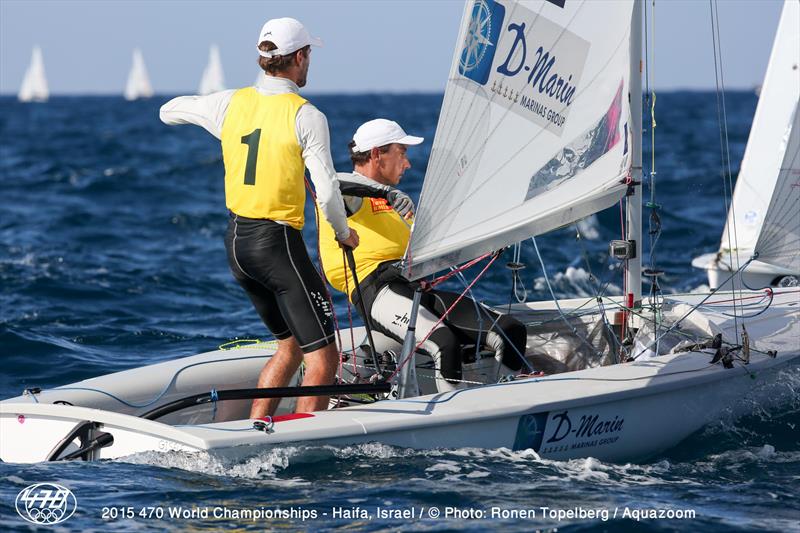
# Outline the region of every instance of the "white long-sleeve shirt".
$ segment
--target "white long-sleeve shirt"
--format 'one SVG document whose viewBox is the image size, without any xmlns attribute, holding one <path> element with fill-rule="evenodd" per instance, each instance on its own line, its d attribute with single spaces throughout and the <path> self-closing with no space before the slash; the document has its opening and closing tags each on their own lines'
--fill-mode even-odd
<svg viewBox="0 0 800 533">
<path fill-rule="evenodd" d="M 342 240 L 347 238 L 349 234 L 344 206 L 335 169 L 332 162 L 328 124 L 325 115 L 310 103 L 305 103 L 298 111 L 296 117 L 296 131 L 303 158 L 316 192 L 317 202 L 323 215 L 335 230 L 337 239 Z M 167 125 L 192 124 L 200 126 L 219 139 L 229 103 L 236 89 L 213 93 L 205 96 L 183 96 L 175 98 L 164 104 L 160 110 L 160 119 Z M 260 77 L 256 90 L 265 95 L 273 95 L 299 92 L 298 85 L 287 79 L 264 75 Z"/>
</svg>

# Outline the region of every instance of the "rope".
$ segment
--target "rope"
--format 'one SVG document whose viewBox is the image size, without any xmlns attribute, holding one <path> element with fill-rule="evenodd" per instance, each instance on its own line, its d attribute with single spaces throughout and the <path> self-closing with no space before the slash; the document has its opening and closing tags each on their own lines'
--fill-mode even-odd
<svg viewBox="0 0 800 533">
<path fill-rule="evenodd" d="M 108 397 L 128 407 L 135 409 L 141 409 L 152 406 L 164 397 L 176 381 L 178 376 L 184 371 L 190 368 L 207 364 L 225 362 L 254 359 L 261 359 L 266 356 L 261 355 L 259 356 L 248 356 L 242 357 L 217 359 L 189 364 L 176 371 L 163 390 L 152 399 L 142 404 L 138 404 L 126 401 L 112 393 L 103 390 L 90 387 L 58 387 L 54 389 L 46 389 L 50 391 L 83 391 L 94 392 Z"/>
<path fill-rule="evenodd" d="M 571 330 L 576 337 L 577 337 L 592 350 L 596 354 L 601 355 L 603 354 L 598 354 L 597 350 L 592 343 L 588 341 L 585 337 L 579 334 L 577 330 L 567 318 L 562 310 L 551 286 L 545 265 L 537 245 L 535 237 L 531 237 L 537 257 L 539 260 L 548 289 L 555 304 L 560 316 L 564 322 Z"/>
<path fill-rule="evenodd" d="M 728 147 L 727 118 L 725 107 L 724 82 L 722 75 L 722 61 L 721 44 L 719 34 L 718 7 L 715 0 L 709 0 L 712 39 L 715 74 L 717 111 L 720 146 L 721 166 L 720 170 L 723 183 L 723 195 L 727 217 L 729 212 L 734 231 L 734 237 L 732 242 L 730 225 L 726 223 L 726 229 L 731 268 L 734 266 L 734 250 L 736 250 L 736 260 L 737 272 L 741 271 L 738 254 L 738 239 L 735 228 L 736 224 L 735 211 L 733 205 L 733 187 L 730 169 L 730 156 Z M 734 327 L 737 344 L 739 341 L 739 333 L 737 312 L 734 304 Z M 729 191 L 731 196 L 730 204 L 727 200 Z M 736 289 L 735 282 L 732 289 L 735 295 Z"/>
<path fill-rule="evenodd" d="M 652 341 L 641 351 L 631 359 L 636 359 L 654 345 L 658 346 L 658 342 L 691 314 L 704 304 L 707 300 L 719 290 L 718 288 L 712 291 L 697 304 L 691 307 L 684 315 L 668 328 L 660 335 L 659 335 Z M 753 256 L 741 267 L 735 272 L 730 275 L 720 286 L 721 287 L 735 276 L 753 261 L 754 261 L 756 256 Z M 736 331 L 737 345 L 738 343 L 738 328 Z"/>
<path fill-rule="evenodd" d="M 342 250 L 342 256 L 343 266 L 345 273 L 345 287 L 347 306 L 347 314 L 349 323 L 351 340 L 351 349 L 353 372 L 357 379 L 360 379 L 360 375 L 356 368 L 356 358 L 355 354 L 356 348 L 354 339 L 352 309 L 349 297 L 350 292 L 349 287 L 349 279 L 346 261 L 346 254 L 344 250 Z M 341 364 L 340 367 L 340 376 L 342 375 L 341 370 Z"/>
<path fill-rule="evenodd" d="M 416 352 L 428 339 L 452 310 L 461 300 L 464 296 L 483 275 L 499 256 L 499 253 L 494 253 L 491 259 L 476 277 L 469 285 L 459 296 L 453 303 L 442 315 L 425 336 L 397 366 L 394 372 L 389 377 L 387 381 L 391 381 L 400 371 L 405 364 L 414 357 Z"/>
<path fill-rule="evenodd" d="M 489 318 L 491 318 L 489 311 L 478 303 L 472 292 L 471 288 L 466 288 L 475 306 L 478 314 L 478 326 L 479 330 L 478 337 L 478 341 L 476 345 L 476 357 L 479 353 L 479 347 L 481 338 L 483 319 L 482 314 L 484 314 Z M 524 365 L 533 373 L 534 369 L 517 347 L 508 337 L 501 327 L 496 329 L 497 333 L 504 339 L 506 346 L 510 346 L 520 358 Z M 487 331 L 493 330 L 502 315 L 499 314 L 493 321 Z M 459 277 L 465 287 L 469 286 L 463 274 L 459 273 Z"/>
<path fill-rule="evenodd" d="M 429 282 L 423 282 L 424 288 L 432 288 L 446 281 L 455 275 L 473 266 L 482 260 L 494 253 L 495 252 L 490 252 L 472 260 L 457 268 L 451 266 L 451 272 L 434 279 Z"/>
</svg>

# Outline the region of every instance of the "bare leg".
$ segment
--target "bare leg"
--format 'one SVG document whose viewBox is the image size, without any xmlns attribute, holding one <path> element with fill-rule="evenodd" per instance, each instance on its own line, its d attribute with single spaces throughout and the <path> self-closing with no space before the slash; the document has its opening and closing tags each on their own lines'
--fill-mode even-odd
<svg viewBox="0 0 800 533">
<path fill-rule="evenodd" d="M 303 382 L 303 386 L 326 385 L 332 385 L 334 381 L 339 359 L 337 348 L 334 342 L 320 349 L 304 355 L 306 364 Z M 310 412 L 323 410 L 327 409 L 329 397 L 324 397 L 316 396 L 314 397 L 299 397 L 297 403 L 296 412 Z"/>
<path fill-rule="evenodd" d="M 275 353 L 265 365 L 260 374 L 257 386 L 259 388 L 282 387 L 288 386 L 290 380 L 298 368 L 303 359 L 303 353 L 294 337 L 278 340 L 278 347 Z M 264 399 L 254 399 L 249 418 L 258 418 L 275 414 L 281 398 L 266 398 Z"/>
</svg>

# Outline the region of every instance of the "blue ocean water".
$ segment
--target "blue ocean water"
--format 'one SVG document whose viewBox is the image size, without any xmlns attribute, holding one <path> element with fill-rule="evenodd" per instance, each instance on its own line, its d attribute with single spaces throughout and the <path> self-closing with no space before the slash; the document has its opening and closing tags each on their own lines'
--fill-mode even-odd
<svg viewBox="0 0 800 533">
<path fill-rule="evenodd" d="M 541 460 L 531 452 L 468 449 L 415 451 L 378 445 L 331 447 L 286 446 L 240 463 L 176 454 L 138 456 L 127 461 L 20 466 L 0 463 L 0 528 L 26 529 L 14 510 L 14 499 L 25 485 L 50 481 L 69 486 L 80 500 L 78 513 L 62 526 L 71 531 L 113 527 L 120 530 L 323 529 L 555 529 L 563 531 L 672 530 L 736 531 L 797 529 L 800 507 L 800 370 L 795 365 L 776 377 L 776 394 L 783 400 L 768 409 L 758 406 L 742 420 L 723 419 L 646 464 L 615 465 L 589 459 L 560 462 Z M 0 97 L 0 351 L 4 370 L 0 375 L 0 399 L 16 395 L 27 387 L 51 387 L 102 374 L 210 350 L 234 338 L 268 338 L 264 327 L 228 271 L 222 240 L 227 221 L 223 197 L 223 169 L 218 142 L 198 127 L 166 127 L 158 121 L 158 108 L 167 98 L 131 102 L 109 97 L 57 97 L 45 104 L 26 105 Z M 705 283 L 705 273 L 691 269 L 691 258 L 717 248 L 725 217 L 715 94 L 676 92 L 658 95 L 656 134 L 657 202 L 663 205 L 663 232 L 657 248 L 658 266 L 667 272 L 662 284 L 666 292 L 690 291 Z M 426 137 L 426 143 L 409 151 L 412 166 L 401 186 L 417 199 L 436 124 L 441 95 L 376 95 L 311 97 L 329 119 L 336 168 L 349 171 L 346 143 L 359 123 L 377 116 L 393 117 L 410 133 Z M 537 239 L 558 296 L 583 296 L 595 293 L 589 271 L 618 294 L 622 276 L 606 255 L 607 241 L 620 235 L 619 208 L 612 208 L 580 223 L 581 241 L 571 227 Z M 385 508 L 536 509 L 536 518 L 410 520 L 335 518 L 270 520 L 134 517 L 103 520 L 103 507 L 151 507 L 300 508 L 320 514 L 336 507 Z M 732 171 L 737 173 L 757 99 L 752 93 L 728 93 L 727 110 Z M 682 509 L 696 512 L 693 519 L 565 518 L 543 515 L 541 509 Z M 511 294 L 510 274 L 501 261 L 488 272 L 475 295 L 492 303 L 507 303 Z M 521 252 L 529 267 L 522 272 L 529 299 L 550 298 L 530 245 Z M 308 207 L 305 235 L 312 256 L 316 256 L 313 208 Z M 346 321 L 345 300 L 335 297 L 340 321 Z"/>
</svg>

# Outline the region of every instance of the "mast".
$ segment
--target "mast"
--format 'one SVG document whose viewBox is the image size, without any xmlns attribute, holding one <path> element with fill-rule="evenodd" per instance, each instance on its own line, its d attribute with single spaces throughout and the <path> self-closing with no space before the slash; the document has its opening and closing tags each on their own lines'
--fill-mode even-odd
<svg viewBox="0 0 800 533">
<path fill-rule="evenodd" d="M 627 197 L 626 208 L 626 221 L 627 239 L 634 242 L 635 256 L 626 261 L 625 279 L 627 289 L 626 304 L 638 308 L 641 304 L 641 259 L 643 251 L 642 228 L 642 72 L 642 18 L 643 0 L 634 0 L 633 14 L 631 19 L 630 88 L 631 132 L 632 158 L 631 178 L 633 182 L 633 194 Z"/>
</svg>

